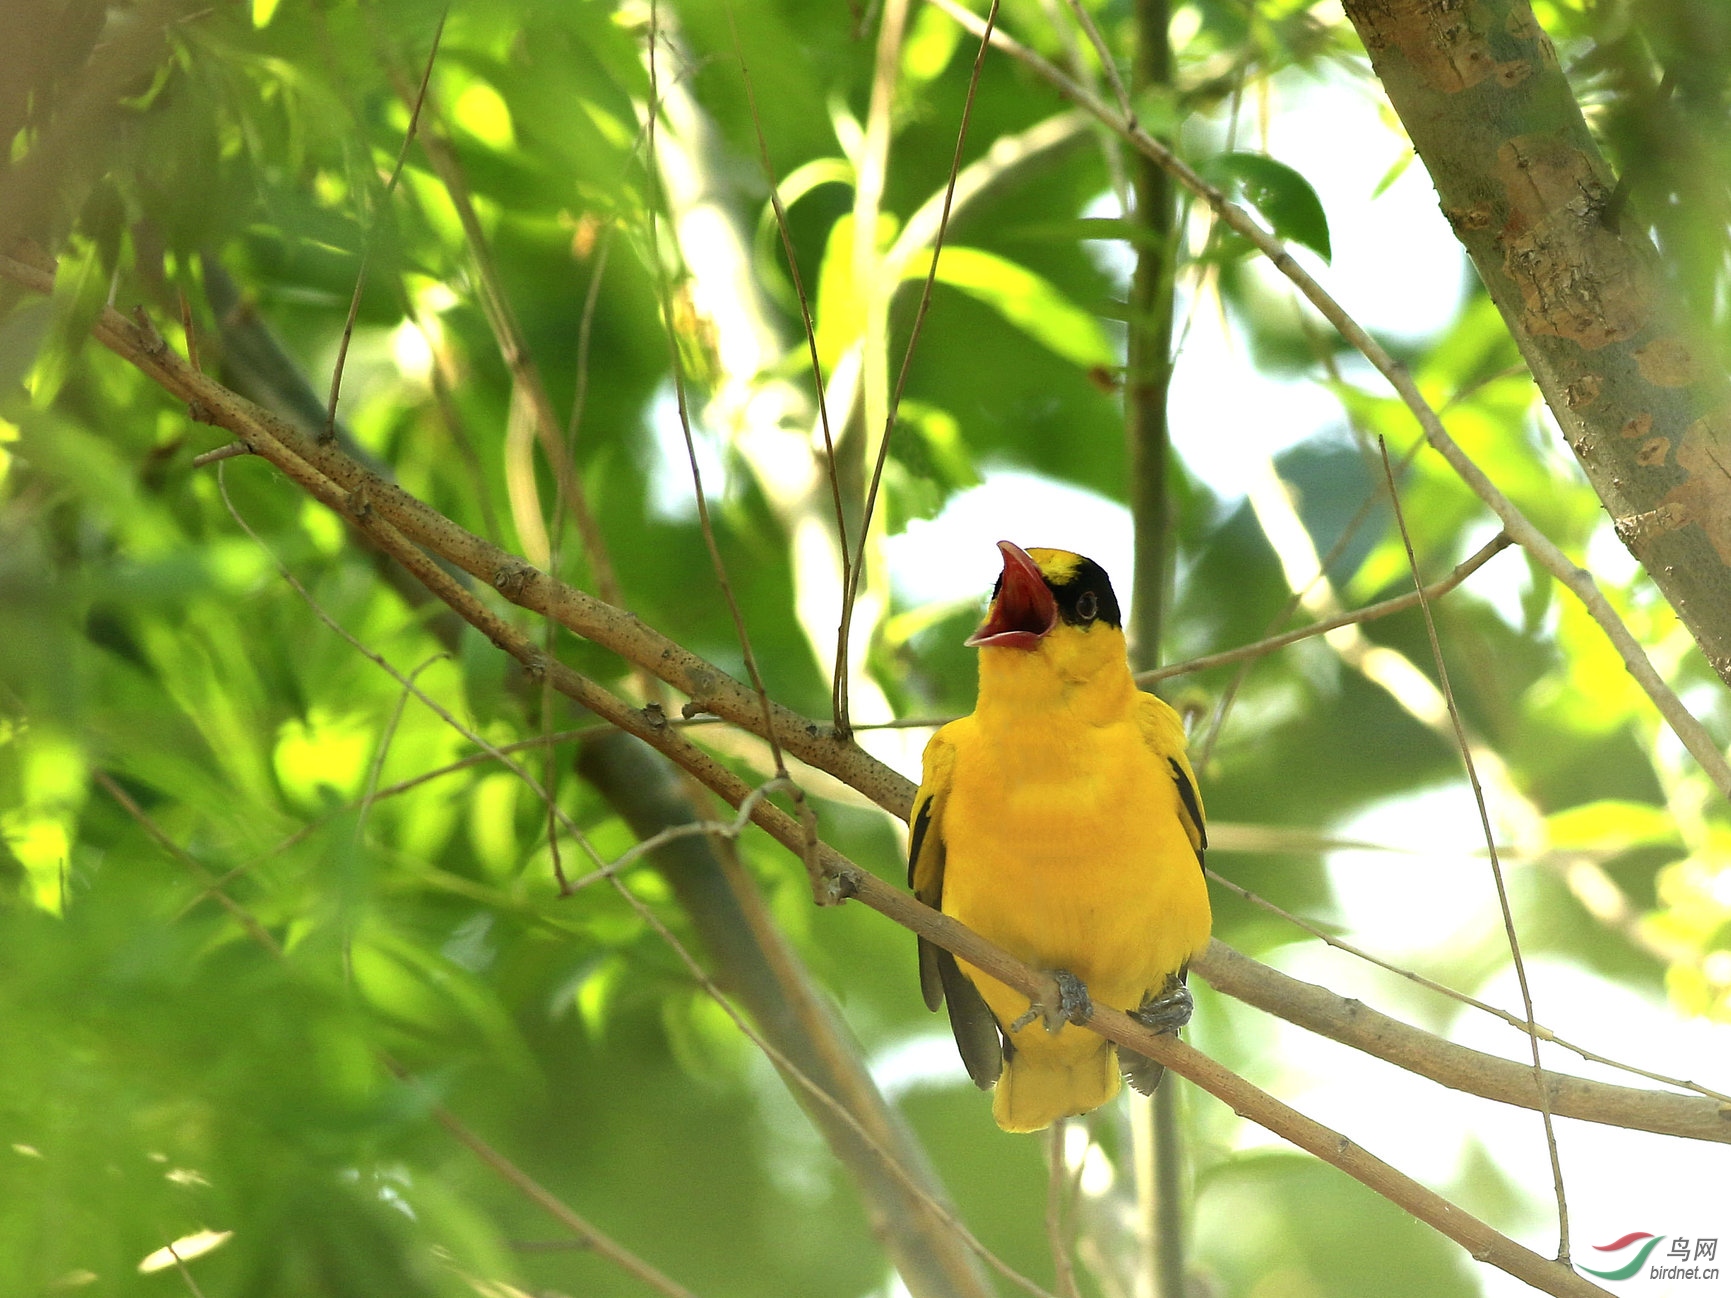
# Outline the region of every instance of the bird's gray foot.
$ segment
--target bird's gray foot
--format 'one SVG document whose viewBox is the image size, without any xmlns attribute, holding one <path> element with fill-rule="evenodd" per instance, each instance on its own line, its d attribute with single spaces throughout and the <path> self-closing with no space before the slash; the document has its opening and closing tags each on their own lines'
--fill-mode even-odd
<svg viewBox="0 0 1731 1298">
<path fill-rule="evenodd" d="M 1057 1003 L 1048 1005 L 1032 1003 L 1027 1011 L 1010 1025 L 1010 1033 L 1018 1032 L 1038 1017 L 1043 1019 L 1048 1030 L 1055 1033 L 1066 1023 L 1082 1025 L 1092 1017 L 1093 1009 L 1091 999 L 1085 985 L 1074 975 L 1065 969 L 1049 971 L 1058 991 Z"/>
<path fill-rule="evenodd" d="M 1130 1016 L 1157 1033 L 1174 1034 L 1191 1020 L 1193 1009 L 1193 999 L 1187 987 L 1177 974 L 1169 977 L 1162 992 L 1145 1000 L 1142 1006 L 1131 1012 Z"/>
<path fill-rule="evenodd" d="M 1141 1007 L 1131 1012 L 1129 1016 L 1161 1035 L 1174 1035 L 1191 1019 L 1194 1001 L 1183 980 L 1183 972 L 1169 976 L 1161 992 L 1146 999 Z M 1152 1059 L 1121 1048 L 1119 1053 L 1121 1070 L 1132 1087 L 1143 1095 L 1151 1094 L 1164 1074 L 1165 1066 Z"/>
</svg>

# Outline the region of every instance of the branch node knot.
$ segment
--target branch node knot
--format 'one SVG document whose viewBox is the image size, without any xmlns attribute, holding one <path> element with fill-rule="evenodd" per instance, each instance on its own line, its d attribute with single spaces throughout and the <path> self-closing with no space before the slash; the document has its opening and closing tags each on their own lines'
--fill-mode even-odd
<svg viewBox="0 0 1731 1298">
<path fill-rule="evenodd" d="M 134 308 L 132 318 L 140 333 L 143 350 L 153 357 L 161 356 L 167 349 L 167 344 L 154 325 L 144 307 L 141 305 Z"/>
<path fill-rule="evenodd" d="M 517 602 L 521 597 L 534 571 L 528 564 L 516 563 L 503 565 L 494 572 L 493 581 L 495 588 L 508 599 Z"/>
</svg>

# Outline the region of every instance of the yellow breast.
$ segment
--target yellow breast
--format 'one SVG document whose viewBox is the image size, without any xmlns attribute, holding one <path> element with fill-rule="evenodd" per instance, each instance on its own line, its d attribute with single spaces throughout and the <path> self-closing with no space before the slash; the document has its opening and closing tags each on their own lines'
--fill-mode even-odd
<svg viewBox="0 0 1731 1298">
<path fill-rule="evenodd" d="M 1037 968 L 1066 968 L 1082 979 L 1097 1002 L 1132 1010 L 1206 945 L 1211 921 L 1204 878 L 1179 819 L 1178 794 L 1169 768 L 1150 750 L 1131 717 L 1101 725 L 1073 718 L 1043 718 L 1040 726 L 998 727 L 975 716 L 950 726 L 956 756 L 945 821 L 948 850 L 943 893 L 943 910 Z M 996 1010 L 1002 997 L 982 986 Z"/>
</svg>

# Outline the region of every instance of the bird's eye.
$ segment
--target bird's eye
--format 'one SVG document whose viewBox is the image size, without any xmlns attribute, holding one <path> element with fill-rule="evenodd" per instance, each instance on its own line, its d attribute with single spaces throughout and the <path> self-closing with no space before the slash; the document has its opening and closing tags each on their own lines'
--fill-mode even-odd
<svg viewBox="0 0 1731 1298">
<path fill-rule="evenodd" d="M 1098 612 L 1098 604 L 1096 594 L 1092 591 L 1084 591 L 1077 599 L 1075 610 L 1078 617 L 1085 622 L 1094 620 Z"/>
</svg>

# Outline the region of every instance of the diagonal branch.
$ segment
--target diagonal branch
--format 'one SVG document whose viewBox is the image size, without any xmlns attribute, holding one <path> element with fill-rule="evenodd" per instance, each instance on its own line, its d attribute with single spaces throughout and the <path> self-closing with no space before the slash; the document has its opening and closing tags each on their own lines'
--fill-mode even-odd
<svg viewBox="0 0 1731 1298">
<path fill-rule="evenodd" d="M 458 215 L 476 270 L 481 306 L 530 419 L 537 442 L 552 469 L 560 496 L 568 503 L 598 588 L 611 605 L 623 606 L 617 577 L 603 536 L 569 450 L 561 435 L 561 426 L 521 326 L 503 288 L 496 261 L 473 202 L 465 174 L 446 133 L 435 96 L 429 87 L 421 105 L 413 87 L 393 61 L 387 67 L 404 105 L 415 105 L 426 119 L 417 138 L 428 161 L 441 180 Z"/>
<path fill-rule="evenodd" d="M 1564 1181 L 1556 1141 L 1548 1087 L 1542 1062 L 1532 995 L 1485 796 L 1450 679 L 1432 611 L 1426 595 L 1385 441 L 1379 440 L 1385 482 L 1411 572 L 1453 734 L 1475 802 L 1524 1009 L 1535 1084 L 1552 1170 L 1558 1213 L 1558 1261 L 1568 1265 L 1570 1257 L 1570 1231 Z"/>
<path fill-rule="evenodd" d="M 367 531 L 429 587 L 493 641 L 603 719 L 651 744 L 737 808 L 752 798 L 752 787 L 667 724 L 657 708 L 637 709 L 545 653 L 438 566 L 394 520 L 394 515 L 453 548 L 446 556 L 465 566 L 491 548 L 417 501 L 207 379 L 171 352 L 147 320 L 132 321 L 108 309 L 95 321 L 95 336 L 180 399 L 200 402 L 200 415 L 223 426 L 320 500 Z M 1526 1250 L 1330 1130 L 1298 1114 L 1173 1038 L 1157 1036 L 1120 1012 L 1100 1008 L 1087 1026 L 1114 1041 L 1155 1058 L 1227 1102 L 1232 1108 L 1363 1181 L 1484 1259 L 1551 1293 L 1565 1295 L 1603 1293 L 1557 1264 Z M 837 901 L 853 897 L 1045 1006 L 1059 1002 L 1052 976 L 1033 970 L 819 842 L 816 852 Z M 796 854 L 804 847 L 804 831 L 793 817 L 760 799 L 752 818 Z M 491 569 L 495 586 L 515 599 L 542 577 L 507 555 Z M 39 292 L 52 287 L 51 276 L 0 256 L 0 274 Z M 877 793 L 905 817 L 908 807 L 907 781 L 877 788 Z M 757 701 L 742 685 L 731 682 L 749 701 L 744 710 L 748 727 Z M 619 623 L 652 634 L 619 610 L 606 610 Z M 716 669 L 687 654 L 703 673 L 720 676 Z"/>
<path fill-rule="evenodd" d="M 1536 1110 L 1540 1103 L 1531 1066 L 1461 1046 L 1314 984 L 1300 981 L 1258 962 L 1215 940 L 1192 968 L 1217 991 L 1450 1088 L 1501 1102 Z M 1731 1102 L 1700 1095 L 1685 1095 L 1596 1082 L 1546 1069 L 1545 1084 L 1552 1112 L 1559 1116 L 1686 1138 L 1731 1144 Z M 1537 1034 L 1550 1038 L 1542 1027 Z"/>
</svg>

